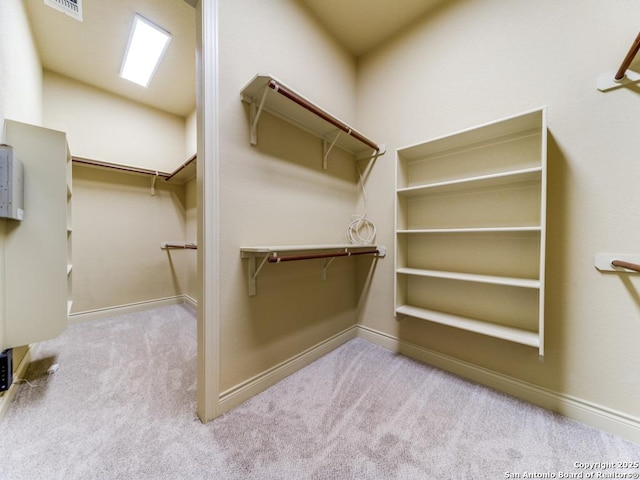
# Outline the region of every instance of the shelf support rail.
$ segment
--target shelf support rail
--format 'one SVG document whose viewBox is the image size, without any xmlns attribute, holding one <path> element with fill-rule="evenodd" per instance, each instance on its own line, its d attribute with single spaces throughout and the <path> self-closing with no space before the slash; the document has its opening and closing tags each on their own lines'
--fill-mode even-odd
<svg viewBox="0 0 640 480">
<path fill-rule="evenodd" d="M 337 257 L 347 257 L 361 255 L 365 255 L 386 256 L 386 247 L 379 246 L 374 248 L 352 251 L 346 248 L 342 251 L 326 252 L 310 254 L 284 255 L 279 255 L 276 251 L 265 254 L 257 267 L 256 255 L 249 256 L 248 269 L 249 285 L 248 289 L 249 296 L 255 296 L 257 291 L 257 279 L 258 275 L 266 263 L 280 263 L 284 262 L 314 259 L 323 259 L 322 274 L 322 279 L 326 281 L 328 268 Z"/>
</svg>

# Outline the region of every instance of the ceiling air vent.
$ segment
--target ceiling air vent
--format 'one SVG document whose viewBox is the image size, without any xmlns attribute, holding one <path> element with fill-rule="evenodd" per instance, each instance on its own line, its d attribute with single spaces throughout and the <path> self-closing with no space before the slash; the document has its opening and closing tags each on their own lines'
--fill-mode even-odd
<svg viewBox="0 0 640 480">
<path fill-rule="evenodd" d="M 66 14 L 80 21 L 83 21 L 82 6 L 82 0 L 44 0 L 44 4 L 49 6 Z"/>
</svg>

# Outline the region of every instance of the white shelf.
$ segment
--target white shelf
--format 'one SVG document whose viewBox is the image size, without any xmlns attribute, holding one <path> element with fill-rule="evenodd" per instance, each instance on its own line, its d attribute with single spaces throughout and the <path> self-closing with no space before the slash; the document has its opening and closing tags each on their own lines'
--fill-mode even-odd
<svg viewBox="0 0 640 480">
<path fill-rule="evenodd" d="M 446 228 L 424 229 L 400 229 L 395 232 L 399 234 L 427 234 L 450 233 L 487 233 L 516 232 L 541 232 L 541 226 L 517 226 L 515 227 L 484 227 L 462 228 Z"/>
<path fill-rule="evenodd" d="M 500 285 L 524 288 L 529 288 L 536 289 L 540 288 L 540 281 L 536 279 L 529 279 L 476 274 L 453 272 L 434 270 L 411 268 L 397 268 L 397 274 L 456 280 L 461 281 Z"/>
<path fill-rule="evenodd" d="M 250 139 L 252 145 L 257 145 L 257 126 L 262 112 L 265 111 L 294 125 L 299 128 L 320 138 L 325 142 L 323 154 L 326 169 L 326 157 L 333 146 L 338 147 L 358 157 L 384 154 L 384 146 L 377 144 L 355 129 L 295 91 L 273 76 L 266 74 L 258 74 L 241 90 L 241 99 L 250 105 L 251 126 Z"/>
<path fill-rule="evenodd" d="M 198 155 L 194 154 L 182 164 L 178 167 L 165 178 L 165 181 L 181 185 L 185 184 L 196 177 L 197 173 L 197 156 Z"/>
<path fill-rule="evenodd" d="M 170 183 L 182 185 L 195 178 L 197 173 L 197 155 L 195 153 L 172 172 L 157 171 L 145 168 L 107 162 L 80 157 L 72 157 L 70 162 L 88 167 L 108 170 L 112 170 L 134 174 L 147 175 L 153 177 L 161 178 Z"/>
<path fill-rule="evenodd" d="M 416 159 L 428 156 L 448 154 L 462 150 L 467 151 L 509 141 L 512 137 L 519 138 L 534 134 L 540 135 L 540 115 L 543 108 L 537 108 L 532 110 L 478 126 L 472 127 L 403 148 L 403 156 L 409 159 Z"/>
<path fill-rule="evenodd" d="M 397 314 L 426 320 L 538 348 L 539 355 L 544 355 L 544 295 L 546 216 L 546 108 L 540 108 L 400 149 L 397 153 L 396 186 L 396 260 L 395 293 Z M 450 238 L 433 236 L 441 234 L 456 235 Z M 472 318 L 475 312 L 484 319 Z M 461 283 L 444 283 L 451 280 Z"/>
<path fill-rule="evenodd" d="M 538 332 L 534 332 L 465 317 L 408 305 L 403 305 L 396 308 L 396 314 L 405 315 L 469 331 L 502 339 L 534 347 L 540 347 L 540 340 Z"/>
<path fill-rule="evenodd" d="M 397 189 L 398 194 L 406 196 L 412 196 L 474 188 L 488 187 L 506 184 L 527 182 L 532 181 L 540 181 L 542 170 L 541 166 L 532 168 L 497 173 L 453 180 Z"/>
</svg>

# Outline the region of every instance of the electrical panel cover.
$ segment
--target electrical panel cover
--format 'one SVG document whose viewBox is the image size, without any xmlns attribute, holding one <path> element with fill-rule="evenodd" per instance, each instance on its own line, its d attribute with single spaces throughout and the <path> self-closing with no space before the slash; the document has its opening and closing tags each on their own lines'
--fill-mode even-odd
<svg viewBox="0 0 640 480">
<path fill-rule="evenodd" d="M 23 220 L 24 216 L 23 201 L 23 164 L 14 155 L 12 147 L 4 144 L 0 146 L 0 218 L 7 218 L 17 220 Z"/>
</svg>

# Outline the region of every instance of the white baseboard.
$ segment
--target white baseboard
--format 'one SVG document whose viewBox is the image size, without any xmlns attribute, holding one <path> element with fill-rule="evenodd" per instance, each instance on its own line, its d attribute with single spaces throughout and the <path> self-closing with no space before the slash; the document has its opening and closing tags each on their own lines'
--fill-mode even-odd
<svg viewBox="0 0 640 480">
<path fill-rule="evenodd" d="M 7 391 L 4 392 L 2 396 L 0 396 L 0 420 L 4 417 L 14 396 L 15 396 L 18 386 L 15 382 L 15 379 L 24 378 L 31 359 L 31 347 L 29 347 L 19 364 L 17 369 L 14 370 L 14 381 Z"/>
<path fill-rule="evenodd" d="M 630 440 L 640 444 L 640 419 L 612 409 L 573 396 L 560 393 L 528 383 L 506 375 L 431 350 L 402 340 L 362 325 L 357 325 L 357 336 L 378 345 L 483 385 L 575 420 Z"/>
<path fill-rule="evenodd" d="M 196 311 L 197 311 L 198 307 L 198 303 L 195 299 L 190 296 L 186 294 L 182 296 L 184 301 L 184 304 L 188 306 L 192 309 Z"/>
<path fill-rule="evenodd" d="M 124 314 L 135 313 L 155 308 L 185 303 L 195 309 L 197 309 L 197 302 L 190 297 L 182 294 L 177 296 L 164 298 L 110 307 L 75 313 L 69 315 L 69 323 L 78 323 L 93 320 L 101 319 Z"/>
<path fill-rule="evenodd" d="M 325 355 L 346 342 L 356 337 L 356 326 L 353 326 L 321 342 L 267 370 L 225 391 L 220 394 L 218 411 L 220 415 L 228 411 L 299 370 L 310 363 Z"/>
</svg>

